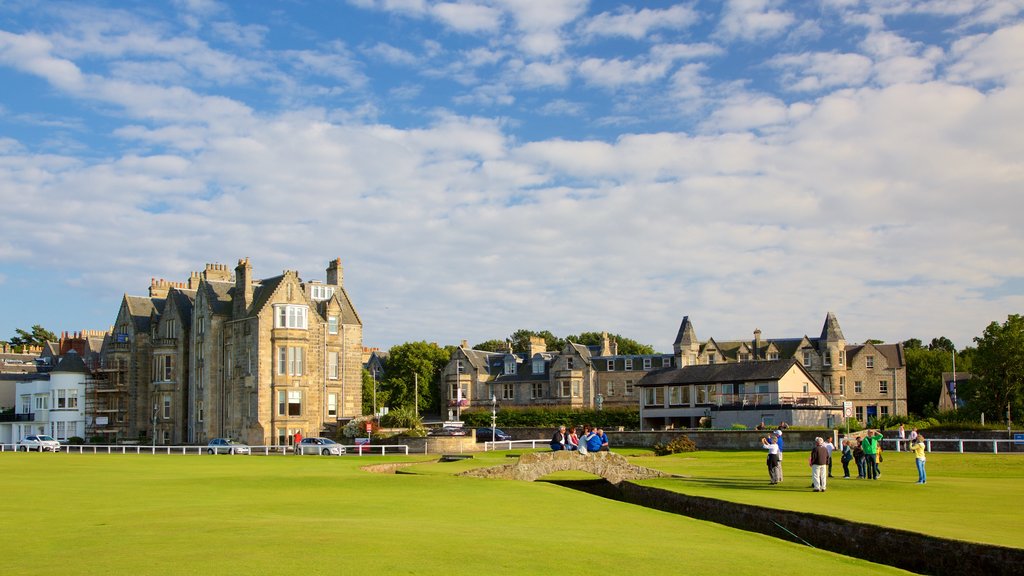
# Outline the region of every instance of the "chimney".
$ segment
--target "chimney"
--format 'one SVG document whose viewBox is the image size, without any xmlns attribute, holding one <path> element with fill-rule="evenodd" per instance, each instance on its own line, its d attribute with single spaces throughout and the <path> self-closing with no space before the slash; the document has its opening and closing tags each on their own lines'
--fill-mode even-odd
<svg viewBox="0 0 1024 576">
<path fill-rule="evenodd" d="M 607 332 L 602 332 L 601 337 L 601 350 L 599 356 L 608 356 L 612 355 L 609 338 Z"/>
<path fill-rule="evenodd" d="M 327 285 L 342 286 L 343 282 L 343 271 L 340 257 L 330 262 L 327 269 L 326 282 Z"/>
<path fill-rule="evenodd" d="M 463 339 L 461 342 L 461 348 L 465 349 L 469 349 L 468 342 L 467 340 Z"/>
<path fill-rule="evenodd" d="M 759 328 L 754 331 L 753 353 L 753 357 L 755 360 L 760 359 L 761 337 L 761 332 Z"/>
<path fill-rule="evenodd" d="M 529 356 L 532 358 L 535 354 L 542 353 L 546 352 L 546 342 L 544 338 L 540 336 L 531 336 L 529 344 Z"/>
<path fill-rule="evenodd" d="M 170 283 L 164 279 L 159 279 L 151 278 L 151 284 L 149 290 L 149 298 L 166 298 L 167 296 Z"/>
<path fill-rule="evenodd" d="M 239 319 L 247 313 L 252 301 L 253 296 L 252 269 L 248 256 L 243 259 L 239 259 L 237 267 L 235 269 L 235 286 L 233 295 L 234 309 L 234 317 Z"/>
</svg>

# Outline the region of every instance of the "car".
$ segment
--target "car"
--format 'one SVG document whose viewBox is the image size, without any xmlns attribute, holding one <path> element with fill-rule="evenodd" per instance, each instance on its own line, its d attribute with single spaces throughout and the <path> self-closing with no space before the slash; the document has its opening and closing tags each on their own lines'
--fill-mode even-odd
<svg viewBox="0 0 1024 576">
<path fill-rule="evenodd" d="M 18 451 L 46 451 L 59 452 L 61 443 L 48 435 L 28 435 L 23 437 L 18 447 Z"/>
<path fill-rule="evenodd" d="M 249 454 L 250 450 L 249 446 L 243 443 L 227 438 L 215 438 L 209 441 L 207 452 L 210 454 Z"/>
<path fill-rule="evenodd" d="M 430 436 L 466 436 L 467 434 L 466 430 L 460 427 L 454 426 L 445 426 L 440 428 L 436 428 L 430 431 Z"/>
<path fill-rule="evenodd" d="M 498 428 L 493 429 L 491 428 L 476 428 L 476 438 L 478 442 L 492 441 L 492 429 L 493 431 L 493 439 L 497 441 L 508 441 L 512 440 L 512 436 Z"/>
<path fill-rule="evenodd" d="M 320 437 L 303 438 L 294 448 L 294 453 L 300 455 L 312 454 L 317 455 L 344 455 L 346 451 L 345 447 L 331 439 Z"/>
</svg>

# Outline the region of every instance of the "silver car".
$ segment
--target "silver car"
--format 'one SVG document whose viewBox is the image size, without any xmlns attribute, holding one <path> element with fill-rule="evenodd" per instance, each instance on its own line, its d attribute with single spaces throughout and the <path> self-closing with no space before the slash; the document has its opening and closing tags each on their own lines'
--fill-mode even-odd
<svg viewBox="0 0 1024 576">
<path fill-rule="evenodd" d="M 18 446 L 18 451 L 46 451 L 59 452 L 61 443 L 48 435 L 27 435 L 21 441 Z"/>
<path fill-rule="evenodd" d="M 250 449 L 248 445 L 226 438 L 215 438 L 209 441 L 207 452 L 210 454 L 250 454 Z"/>
<path fill-rule="evenodd" d="M 295 454 L 302 455 L 310 454 L 319 455 L 342 455 L 346 453 L 345 447 L 328 438 L 318 437 L 311 437 L 307 438 L 303 438 L 300 443 L 296 444 L 294 448 Z"/>
</svg>

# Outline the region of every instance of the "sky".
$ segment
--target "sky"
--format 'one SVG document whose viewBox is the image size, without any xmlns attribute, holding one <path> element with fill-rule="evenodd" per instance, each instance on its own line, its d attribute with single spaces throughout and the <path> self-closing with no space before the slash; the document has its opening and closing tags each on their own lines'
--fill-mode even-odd
<svg viewBox="0 0 1024 576">
<path fill-rule="evenodd" d="M 607 330 L 669 352 L 681 319 L 688 315 L 700 339 L 818 336 L 828 312 L 835 312 L 848 342 L 945 337 L 964 348 L 990 324 L 1024 308 L 1024 0 L 749 0 L 666 2 L 555 0 L 26 1 L 0 0 L 0 340 L 37 323 L 54 332 L 110 328 L 124 294 L 146 295 L 152 278 L 182 281 L 208 263 L 235 264 L 247 256 L 258 279 L 296 269 L 304 280 L 325 280 L 328 262 L 341 257 L 346 288 L 363 322 L 365 346 L 381 347 L 421 340 L 445 345 L 505 338 L 517 329 L 548 330 L 559 336 Z"/>
</svg>

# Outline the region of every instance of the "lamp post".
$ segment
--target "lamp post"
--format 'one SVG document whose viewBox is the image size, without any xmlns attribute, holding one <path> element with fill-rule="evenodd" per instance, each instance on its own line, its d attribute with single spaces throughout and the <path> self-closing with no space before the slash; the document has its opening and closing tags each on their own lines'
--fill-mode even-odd
<svg viewBox="0 0 1024 576">
<path fill-rule="evenodd" d="M 496 442 L 496 397 L 492 394 L 490 399 L 492 407 L 492 418 L 491 416 L 492 424 L 492 442 Z"/>
</svg>

